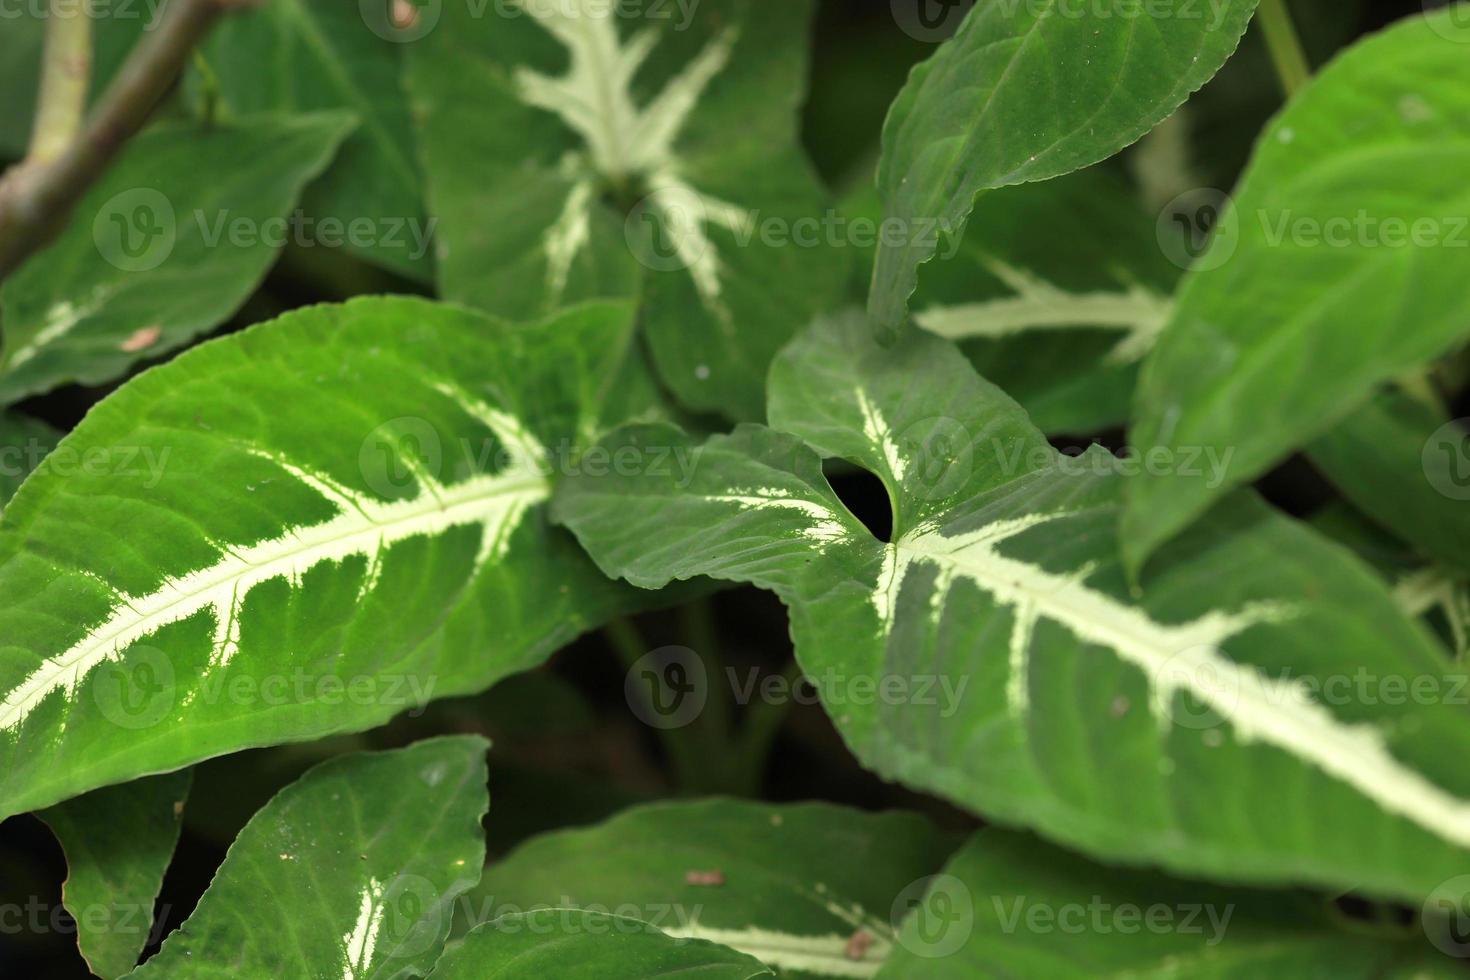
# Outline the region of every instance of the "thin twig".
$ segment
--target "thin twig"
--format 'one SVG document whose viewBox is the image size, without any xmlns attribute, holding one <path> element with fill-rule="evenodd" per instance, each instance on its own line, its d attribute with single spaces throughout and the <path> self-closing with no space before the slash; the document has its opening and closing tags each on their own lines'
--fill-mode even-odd
<svg viewBox="0 0 1470 980">
<path fill-rule="evenodd" d="M 92 14 L 85 2 L 78 3 L 73 0 L 51 0 L 48 13 L 42 73 L 33 132 L 27 159 L 38 164 L 53 159 L 66 150 L 79 134 L 85 114 L 92 69 Z"/>
<path fill-rule="evenodd" d="M 0 178 L 0 280 L 11 274 L 20 263 L 50 242 L 63 226 L 76 204 L 114 159 L 127 141 L 140 129 L 180 75 L 192 52 L 222 15 L 254 5 L 258 0 L 170 0 L 160 17 L 160 21 L 137 45 L 76 139 L 54 159 L 23 162 Z"/>
</svg>

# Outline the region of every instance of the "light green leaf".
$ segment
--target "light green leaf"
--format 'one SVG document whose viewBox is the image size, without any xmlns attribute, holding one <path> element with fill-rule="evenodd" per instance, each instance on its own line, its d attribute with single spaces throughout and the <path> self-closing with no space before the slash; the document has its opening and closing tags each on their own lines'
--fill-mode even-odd
<svg viewBox="0 0 1470 980">
<path fill-rule="evenodd" d="M 765 371 L 778 348 L 839 294 L 845 269 L 841 253 L 822 241 L 823 194 L 798 146 L 795 121 L 804 86 L 810 0 L 793 0 L 775 17 L 750 0 L 707 0 L 692 8 L 687 22 L 657 2 L 614 9 L 596 0 L 510 5 L 510 16 L 483 18 L 463 4 L 447 4 L 436 28 L 409 49 L 408 74 L 438 228 L 440 286 L 445 296 L 518 320 L 588 297 L 641 297 L 643 326 L 655 362 L 668 386 L 688 407 L 753 418 L 762 414 Z M 818 240 L 802 238 L 795 223 L 804 219 Z"/>
<path fill-rule="evenodd" d="M 426 282 L 432 279 L 431 229 L 424 213 L 423 186 L 406 95 L 400 81 L 401 46 L 371 30 L 360 4 L 300 0 L 277 0 L 223 19 L 202 53 L 223 104 L 233 113 L 299 113 L 338 109 L 351 111 L 361 122 L 326 173 L 305 190 L 302 209 L 313 222 L 307 229 L 321 229 L 323 221 L 341 223 L 322 234 L 305 233 L 311 243 L 343 237 L 345 249 L 399 273 Z"/>
<path fill-rule="evenodd" d="M 1372 936 L 1330 914 L 1323 900 L 1302 894 L 1254 892 L 1173 880 L 1160 875 L 1099 867 L 1027 836 L 991 829 L 979 832 L 932 883 L 906 924 L 895 955 L 879 976 L 881 980 L 967 980 L 978 977 L 1045 977 L 1051 980 L 1091 980 L 1098 977 L 1127 977 L 1131 980 L 1233 980 L 1332 978 L 1336 980 L 1427 980 L 1463 976 L 1455 962 L 1437 954 L 1418 933 Z"/>
<path fill-rule="evenodd" d="M 739 980 L 774 975 L 756 959 L 707 941 L 670 937 L 643 921 L 609 914 L 572 908 L 545 908 L 525 913 L 511 914 L 478 927 L 458 946 L 446 953 L 432 975 L 432 980 L 609 980 L 657 980 L 694 975 L 711 980 Z"/>
<path fill-rule="evenodd" d="M 1322 71 L 1268 128 L 1209 249 L 1182 285 L 1175 314 L 1144 368 L 1137 397 L 1131 441 L 1144 453 L 1154 446 L 1230 448 L 1232 455 L 1223 481 L 1178 474 L 1144 475 L 1130 490 L 1123 540 L 1131 567 L 1139 568 L 1150 553 L 1237 485 L 1254 478 L 1362 404 L 1378 384 L 1431 359 L 1470 333 L 1470 295 L 1463 286 L 1470 237 L 1470 197 L 1460 176 L 1470 169 L 1470 71 L 1465 58 L 1470 30 L 1451 9 L 1414 17 L 1355 45 Z"/>
<path fill-rule="evenodd" d="M 1254 9 L 1256 0 L 1231 0 L 1210 4 L 1179 0 L 1116 7 L 1055 0 L 1032 4 L 987 0 L 972 8 L 956 35 L 913 72 L 885 122 L 878 183 L 888 217 L 909 230 L 900 241 L 880 244 L 869 299 L 869 314 L 882 329 L 895 330 L 902 324 L 921 264 L 932 258 L 939 244 L 935 231 L 960 235 L 981 191 L 1060 176 L 1110 157 L 1164 120 L 1221 67 L 1236 47 Z"/>
<path fill-rule="evenodd" d="M 937 871 L 956 843 L 917 816 L 898 813 L 875 815 L 824 804 L 785 806 L 718 800 L 653 805 L 627 811 L 598 827 L 558 832 L 535 838 L 489 868 L 470 898 L 472 923 L 555 903 L 636 917 L 670 935 L 716 942 L 755 956 L 787 978 L 871 977 L 892 950 L 905 896 L 918 896 L 924 879 Z"/>
<path fill-rule="evenodd" d="M 1470 719 L 1433 637 L 1401 613 L 1380 580 L 1343 551 L 1242 494 L 1161 559 L 1145 593 L 1132 595 L 1117 558 L 1116 524 L 1127 466 L 1098 447 L 1078 459 L 1058 455 L 1012 401 L 978 378 L 952 345 L 916 334 L 892 350 L 877 346 L 859 319 L 825 324 L 800 338 L 773 364 L 771 420 L 788 434 L 751 426 L 705 442 L 686 486 L 650 475 L 573 478 L 558 491 L 557 511 L 605 570 L 646 588 L 696 575 L 750 582 L 778 593 L 790 611 L 798 659 L 858 759 L 882 775 L 955 799 L 1000 823 L 1025 825 L 1105 859 L 1162 864 L 1183 873 L 1255 882 L 1314 882 L 1419 900 L 1470 855 L 1470 775 L 1455 760 L 1470 747 Z M 891 493 L 895 528 L 892 544 L 878 540 L 849 514 L 827 485 L 818 455 L 845 458 L 879 476 Z M 668 427 L 646 427 L 610 436 L 608 448 L 665 445 L 679 437 Z"/>
<path fill-rule="evenodd" d="M 4 361 L 0 363 L 0 405 L 71 382 L 98 384 L 121 376 L 137 361 L 172 350 L 228 319 L 261 281 L 276 255 L 284 219 L 306 182 L 321 172 L 354 122 L 340 113 L 288 118 L 267 116 L 207 130 L 194 123 L 166 123 L 139 136 L 82 202 L 59 240 L 27 263 L 0 288 L 0 319 L 5 339 Z"/>
<path fill-rule="evenodd" d="M 69 873 L 63 888 L 63 905 L 77 922 L 77 944 L 92 973 L 103 980 L 114 980 L 133 969 L 150 938 L 155 903 L 179 837 L 182 811 L 192 781 L 189 770 L 100 789 L 38 814 L 54 832 L 65 853 Z"/>
<path fill-rule="evenodd" d="M 1470 431 L 1446 419 L 1445 415 L 1397 388 L 1380 390 L 1371 401 L 1308 447 L 1309 457 L 1353 504 L 1413 545 L 1428 558 L 1470 574 L 1470 444 Z"/>
<path fill-rule="evenodd" d="M 23 481 L 39 464 L 60 438 L 61 434 L 38 420 L 12 413 L 2 413 L 0 417 L 0 512 Z"/>
<path fill-rule="evenodd" d="M 643 602 L 643 596 L 605 580 L 563 531 L 548 529 L 541 504 L 602 426 L 649 411 L 653 383 L 621 360 L 633 311 L 612 304 L 579 308 L 538 326 L 514 327 L 469 311 L 411 299 L 368 299 L 307 309 L 200 347 L 135 379 L 97 407 L 55 451 L 88 465 L 44 469 L 19 490 L 0 526 L 0 815 L 27 811 L 102 785 L 244 748 L 367 729 L 428 700 L 478 691 L 505 676 L 534 666 L 581 632 Z M 639 465 L 674 468 L 688 462 L 661 456 Z"/>
<path fill-rule="evenodd" d="M 455 901 L 477 879 L 484 857 L 483 819 L 488 809 L 484 755 L 489 743 L 473 736 L 428 740 L 397 751 L 342 756 L 318 766 L 274 797 L 242 830 L 190 918 L 166 940 L 160 952 L 131 975 L 135 980 L 217 980 L 258 977 L 387 980 L 428 975 L 448 934 Z"/>
</svg>

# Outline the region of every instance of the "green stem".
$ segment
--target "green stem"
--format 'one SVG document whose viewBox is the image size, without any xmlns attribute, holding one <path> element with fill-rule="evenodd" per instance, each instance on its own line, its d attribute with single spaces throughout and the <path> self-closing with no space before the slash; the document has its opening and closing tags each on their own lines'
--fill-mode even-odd
<svg viewBox="0 0 1470 980">
<path fill-rule="evenodd" d="M 51 0 L 47 19 L 42 70 L 37 108 L 28 159 L 42 164 L 61 155 L 77 137 L 83 122 L 91 78 L 93 41 L 91 12 L 86 5 L 62 0 Z"/>
<path fill-rule="evenodd" d="M 740 755 L 746 762 L 745 767 L 749 772 L 749 778 L 757 783 L 764 768 L 772 745 L 794 704 L 796 687 L 803 681 L 804 673 L 794 659 L 783 672 L 783 690 L 790 692 L 792 696 L 782 701 L 758 701 L 749 706 L 740 736 Z"/>
<path fill-rule="evenodd" d="M 678 786 L 686 792 L 695 792 L 702 783 L 707 766 L 700 759 L 699 746 L 689 738 L 683 729 L 671 728 L 659 728 L 658 736 L 674 773 L 674 778 Z M 603 630 L 604 635 L 621 660 L 625 671 L 630 671 L 651 648 L 631 620 L 621 617 L 608 623 Z M 631 685 L 626 689 L 638 691 L 644 702 L 645 712 L 656 711 L 642 685 Z"/>
<path fill-rule="evenodd" d="M 1293 97 L 1311 78 L 1311 68 L 1286 5 L 1286 0 L 1260 0 L 1257 18 L 1262 27 L 1274 66 L 1283 89 L 1288 98 Z"/>
</svg>

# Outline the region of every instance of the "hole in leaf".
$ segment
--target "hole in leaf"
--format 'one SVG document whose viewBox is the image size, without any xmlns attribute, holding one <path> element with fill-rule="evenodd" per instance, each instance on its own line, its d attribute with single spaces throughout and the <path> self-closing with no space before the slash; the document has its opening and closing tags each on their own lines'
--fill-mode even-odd
<svg viewBox="0 0 1470 980">
<path fill-rule="evenodd" d="M 834 491 L 845 506 L 875 537 L 886 543 L 891 541 L 893 524 L 892 505 L 886 487 L 877 476 L 866 470 L 840 459 L 830 459 L 823 462 L 823 471 Z"/>
</svg>

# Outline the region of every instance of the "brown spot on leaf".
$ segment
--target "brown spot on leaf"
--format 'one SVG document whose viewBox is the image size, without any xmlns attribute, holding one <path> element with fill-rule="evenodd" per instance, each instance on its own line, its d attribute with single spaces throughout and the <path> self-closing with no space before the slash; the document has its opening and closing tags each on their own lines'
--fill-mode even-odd
<svg viewBox="0 0 1470 980">
<path fill-rule="evenodd" d="M 722 871 L 716 870 L 688 870 L 685 874 L 685 881 L 687 885 L 699 887 L 713 887 L 725 884 L 725 877 Z"/>
<path fill-rule="evenodd" d="M 867 953 L 875 941 L 874 936 L 865 929 L 859 929 L 849 939 L 845 948 L 845 955 L 848 960 L 859 961 L 865 959 Z"/>
<path fill-rule="evenodd" d="M 136 353 L 153 346 L 160 338 L 162 334 L 162 328 L 158 325 L 151 325 L 136 330 L 118 346 L 121 351 L 127 353 Z"/>
</svg>

